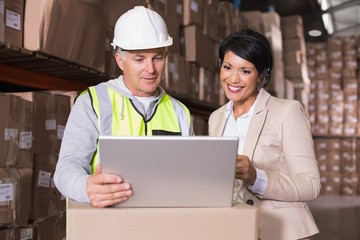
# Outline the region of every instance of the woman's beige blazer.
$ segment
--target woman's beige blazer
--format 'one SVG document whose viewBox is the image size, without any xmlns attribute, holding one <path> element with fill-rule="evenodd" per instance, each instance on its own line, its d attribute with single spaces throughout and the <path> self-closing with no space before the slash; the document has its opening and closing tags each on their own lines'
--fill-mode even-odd
<svg viewBox="0 0 360 240">
<path fill-rule="evenodd" d="M 259 236 L 261 240 L 286 240 L 306 238 L 319 232 L 314 220 L 305 202 L 317 198 L 321 187 L 318 167 L 314 149 L 310 123 L 302 105 L 297 101 L 272 97 L 269 93 L 262 89 L 259 93 L 244 145 L 244 154 L 248 156 L 255 167 L 266 171 L 268 178 L 268 184 L 264 194 L 260 196 L 251 192 L 243 185 L 246 190 L 244 197 L 244 202 L 259 208 Z M 209 119 L 209 136 L 222 136 L 226 121 L 225 116 L 226 104 L 212 113 Z"/>
</svg>

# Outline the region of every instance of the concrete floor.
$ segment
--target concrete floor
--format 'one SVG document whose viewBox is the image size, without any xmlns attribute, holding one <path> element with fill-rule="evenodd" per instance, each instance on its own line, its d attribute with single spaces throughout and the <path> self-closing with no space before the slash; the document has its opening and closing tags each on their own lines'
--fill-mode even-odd
<svg viewBox="0 0 360 240">
<path fill-rule="evenodd" d="M 327 196 L 323 195 L 325 196 L 320 196 L 315 200 L 308 203 L 310 209 L 318 226 L 320 233 L 311 238 L 311 240 L 360 240 L 360 196 Z"/>
</svg>

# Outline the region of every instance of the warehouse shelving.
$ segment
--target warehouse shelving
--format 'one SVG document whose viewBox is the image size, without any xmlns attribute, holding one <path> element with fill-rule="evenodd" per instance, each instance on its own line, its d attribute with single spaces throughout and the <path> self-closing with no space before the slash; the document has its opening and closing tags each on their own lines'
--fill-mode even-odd
<svg viewBox="0 0 360 240">
<path fill-rule="evenodd" d="M 107 75 L 85 67 L 72 63 L 38 52 L 34 52 L 21 48 L 14 47 L 8 44 L 2 44 L 0 47 L 0 81 L 6 83 L 25 87 L 48 90 L 80 90 L 86 88 L 87 86 L 99 83 L 107 79 Z"/>
<path fill-rule="evenodd" d="M 55 90 L 81 91 L 92 85 L 95 85 L 101 82 L 107 81 L 110 77 L 104 73 L 73 63 L 39 52 L 33 52 L 23 48 L 19 48 L 8 44 L 2 44 L 0 47 L 0 84 L 8 84 L 21 87 L 22 89 Z M 219 107 L 219 106 L 199 100 L 190 98 L 188 96 L 178 93 L 174 90 L 167 90 L 169 94 L 175 97 L 189 107 L 190 111 L 193 113 L 207 118 L 212 111 Z"/>
</svg>

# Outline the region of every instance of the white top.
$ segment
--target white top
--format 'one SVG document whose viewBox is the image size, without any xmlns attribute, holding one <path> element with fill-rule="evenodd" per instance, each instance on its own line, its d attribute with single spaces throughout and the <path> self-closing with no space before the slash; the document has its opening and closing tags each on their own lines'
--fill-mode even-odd
<svg viewBox="0 0 360 240">
<path fill-rule="evenodd" d="M 255 102 L 248 112 L 240 116 L 236 120 L 233 111 L 233 101 L 229 101 L 227 105 L 227 109 L 225 112 L 225 116 L 227 120 L 223 135 L 224 136 L 236 136 L 239 138 L 238 147 L 238 154 L 243 154 L 243 151 L 246 137 L 250 123 L 256 103 L 256 100 Z M 262 195 L 265 191 L 268 181 L 268 179 L 265 171 L 260 169 L 256 168 L 257 178 L 254 185 L 246 185 L 250 190 L 258 194 Z M 240 191 L 243 181 L 236 178 L 234 186 L 234 191 L 233 200 L 239 202 L 243 202 L 243 196 L 244 192 Z"/>
</svg>

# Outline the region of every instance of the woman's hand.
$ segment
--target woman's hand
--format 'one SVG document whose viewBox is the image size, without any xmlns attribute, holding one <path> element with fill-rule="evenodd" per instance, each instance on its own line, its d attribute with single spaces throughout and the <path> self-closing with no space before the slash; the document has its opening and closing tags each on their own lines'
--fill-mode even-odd
<svg viewBox="0 0 360 240">
<path fill-rule="evenodd" d="M 245 155 L 239 155 L 237 156 L 236 169 L 236 178 L 241 180 L 245 182 L 245 183 L 249 185 L 253 185 L 255 182 L 257 176 L 256 171 L 249 158 Z"/>
</svg>

